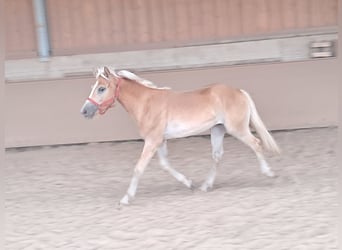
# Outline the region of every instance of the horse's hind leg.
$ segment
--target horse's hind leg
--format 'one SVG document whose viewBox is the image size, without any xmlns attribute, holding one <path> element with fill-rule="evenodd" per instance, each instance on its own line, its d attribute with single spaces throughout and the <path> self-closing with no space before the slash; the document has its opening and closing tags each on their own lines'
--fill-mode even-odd
<svg viewBox="0 0 342 250">
<path fill-rule="evenodd" d="M 270 177 L 274 177 L 275 175 L 268 165 L 265 159 L 264 158 L 263 151 L 260 140 L 253 135 L 248 128 L 243 130 L 243 133 L 230 133 L 234 136 L 243 142 L 251 148 L 255 153 L 259 162 L 261 171 L 264 174 Z"/>
<path fill-rule="evenodd" d="M 212 155 L 214 162 L 213 166 L 211 168 L 207 177 L 205 181 L 202 185 L 200 189 L 205 192 L 212 188 L 215 180 L 217 169 L 217 168 L 222 157 L 224 152 L 223 149 L 223 141 L 226 131 L 223 125 L 217 125 L 211 128 L 211 134 Z"/>
<path fill-rule="evenodd" d="M 167 158 L 167 144 L 165 140 L 162 145 L 159 147 L 157 153 L 158 151 L 159 160 L 161 167 L 168 172 L 180 182 L 182 183 L 189 188 L 192 188 L 192 181 L 188 179 L 182 174 L 171 167 Z"/>
</svg>

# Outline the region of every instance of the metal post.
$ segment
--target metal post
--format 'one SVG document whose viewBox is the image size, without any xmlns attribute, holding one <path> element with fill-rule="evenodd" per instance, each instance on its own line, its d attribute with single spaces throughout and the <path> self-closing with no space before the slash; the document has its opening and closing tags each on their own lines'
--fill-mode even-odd
<svg viewBox="0 0 342 250">
<path fill-rule="evenodd" d="M 38 54 L 40 58 L 41 61 L 47 61 L 49 60 L 50 52 L 50 46 L 49 42 L 48 29 L 46 17 L 45 0 L 33 0 L 33 4 L 35 17 L 36 32 L 38 44 Z"/>
</svg>

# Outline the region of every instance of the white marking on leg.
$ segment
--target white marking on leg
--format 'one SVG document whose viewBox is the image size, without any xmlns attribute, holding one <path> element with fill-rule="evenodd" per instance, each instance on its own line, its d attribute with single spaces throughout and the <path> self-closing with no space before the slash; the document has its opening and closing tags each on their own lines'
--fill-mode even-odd
<svg viewBox="0 0 342 250">
<path fill-rule="evenodd" d="M 137 188 L 139 180 L 139 178 L 141 174 L 137 173 L 134 173 L 133 177 L 132 177 L 130 185 L 127 191 L 128 196 L 130 197 L 134 197 L 136 193 Z"/>
<path fill-rule="evenodd" d="M 257 155 L 260 165 L 261 172 L 269 177 L 274 177 L 275 175 L 274 173 L 270 168 L 264 158 L 259 152 Z"/>
<path fill-rule="evenodd" d="M 140 158 L 134 170 L 134 173 L 130 183 L 129 187 L 125 196 L 120 200 L 120 204 L 124 204 L 125 205 L 129 204 L 130 201 L 134 199 L 139 181 L 139 179 L 143 173 L 150 160 L 153 156 L 156 150 L 155 146 L 150 145 L 145 142 L 144 148 Z"/>
<path fill-rule="evenodd" d="M 200 190 L 206 192 L 213 187 L 213 184 L 216 176 L 216 172 L 217 164 L 214 165 L 216 166 L 213 166 L 210 170 L 208 175 L 204 183 L 201 185 Z"/>
<path fill-rule="evenodd" d="M 119 204 L 128 205 L 129 203 L 129 197 L 127 194 L 121 199 Z"/>
<path fill-rule="evenodd" d="M 129 187 L 125 196 L 120 200 L 120 204 L 128 205 L 131 199 L 132 201 L 135 196 L 139 180 L 139 178 L 141 174 L 136 173 L 136 170 L 131 180 Z"/>
<path fill-rule="evenodd" d="M 170 165 L 167 158 L 167 147 L 166 140 L 160 147 L 158 150 L 159 162 L 163 169 L 167 171 L 176 179 L 180 182 L 187 186 L 189 188 L 193 187 L 192 186 L 192 181 L 188 179 L 182 174 L 170 166 Z"/>
<path fill-rule="evenodd" d="M 260 167 L 262 174 L 264 174 L 270 177 L 274 177 L 275 175 L 269 166 L 264 158 L 262 151 L 263 151 L 260 142 L 260 140 L 253 135 L 252 134 L 250 131 L 251 130 L 247 130 L 242 134 L 231 134 L 233 135 L 247 145 L 253 150 L 256 155 L 260 165 Z"/>
<path fill-rule="evenodd" d="M 224 135 L 226 131 L 223 125 L 215 125 L 211 130 L 211 136 L 212 152 L 212 156 L 214 161 L 214 165 L 211 168 L 207 177 L 205 181 L 202 185 L 200 189 L 205 192 L 212 188 L 216 177 L 217 168 L 222 157 L 224 152 L 223 147 L 223 143 Z"/>
</svg>

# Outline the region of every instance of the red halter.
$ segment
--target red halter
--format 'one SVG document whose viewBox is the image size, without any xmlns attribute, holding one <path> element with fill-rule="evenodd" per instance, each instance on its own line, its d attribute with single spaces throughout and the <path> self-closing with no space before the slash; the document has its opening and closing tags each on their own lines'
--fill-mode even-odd
<svg viewBox="0 0 342 250">
<path fill-rule="evenodd" d="M 122 78 L 119 78 L 117 83 L 115 91 L 114 96 L 113 95 L 110 99 L 103 101 L 105 102 L 100 103 L 96 102 L 96 101 L 89 97 L 86 99 L 89 101 L 93 104 L 98 107 L 99 113 L 99 114 L 103 115 L 108 109 L 114 106 L 115 102 L 119 95 L 120 83 Z"/>
</svg>

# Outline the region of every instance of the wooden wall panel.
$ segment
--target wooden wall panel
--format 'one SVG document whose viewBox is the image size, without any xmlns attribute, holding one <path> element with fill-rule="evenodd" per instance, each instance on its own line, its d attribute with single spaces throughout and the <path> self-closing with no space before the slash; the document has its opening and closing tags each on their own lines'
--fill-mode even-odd
<svg viewBox="0 0 342 250">
<path fill-rule="evenodd" d="M 110 52 L 124 50 L 171 47 L 207 43 L 213 43 L 237 38 L 288 32 L 337 25 L 337 0 L 46 0 L 51 47 L 53 55 L 64 55 L 99 52 Z M 31 53 L 36 54 L 36 43 L 33 17 L 32 0 L 6 0 L 7 11 L 6 20 L 10 27 L 7 31 L 7 55 Z"/>
<path fill-rule="evenodd" d="M 296 8 L 297 6 L 297 0 L 282 0 L 281 5 L 281 10 L 282 10 L 281 14 L 282 24 L 282 28 L 286 30 L 291 30 L 295 29 L 297 24 L 297 20 L 298 12 Z M 304 10 L 303 10 L 304 12 L 306 11 Z"/>
<path fill-rule="evenodd" d="M 228 11 L 229 15 L 226 17 L 220 17 L 223 18 L 228 18 L 227 24 L 228 23 L 230 23 L 229 29 L 224 30 L 227 32 L 225 36 L 232 37 L 236 37 L 243 33 L 243 29 L 241 20 L 242 18 L 242 1 L 238 0 L 229 0 Z"/>
<path fill-rule="evenodd" d="M 109 7 L 105 7 L 110 10 L 108 14 L 108 16 L 103 14 L 103 18 L 109 18 L 109 19 L 106 24 L 108 27 L 112 27 L 112 28 L 109 33 L 106 34 L 106 38 L 107 42 L 108 45 L 112 44 L 112 47 L 115 47 L 121 44 L 121 45 L 126 43 L 125 29 L 126 29 L 125 23 L 126 23 L 124 9 L 125 7 L 124 2 L 120 0 L 115 0 L 117 1 L 108 1 Z M 95 33 L 96 35 L 96 31 L 94 31 Z"/>
<path fill-rule="evenodd" d="M 216 25 L 217 31 L 216 35 L 218 39 L 223 38 L 227 36 L 227 31 L 229 30 L 228 26 L 229 27 L 232 25 L 229 22 L 227 17 L 229 16 L 228 7 L 229 1 L 225 0 L 216 0 L 216 11 L 218 19 Z M 219 19 L 218 17 L 222 17 L 220 18 Z"/>
<path fill-rule="evenodd" d="M 171 45 L 176 39 L 176 32 L 174 28 L 175 24 L 176 14 L 176 12 L 174 8 L 170 8 L 170 6 L 173 2 L 173 0 L 164 0 L 166 1 L 161 1 L 161 6 L 162 4 L 161 10 L 160 10 L 162 14 L 162 20 L 159 21 L 163 23 L 164 36 L 163 34 L 163 36 L 164 40 L 169 41 Z M 193 29 L 197 29 L 199 28 L 195 25 L 190 24 L 189 24 Z M 191 18 L 191 16 L 189 16 L 189 21 L 195 21 L 197 20 Z M 189 0 L 187 1 L 188 5 L 194 0 Z M 146 11 L 147 15 L 149 15 L 149 11 L 147 8 Z M 146 44 L 147 42 L 148 44 L 149 38 L 147 36 Z M 194 34 L 190 33 L 188 34 L 192 37 L 193 35 Z M 146 34 L 149 34 L 148 30 Z M 192 30 L 189 31 L 192 32 Z M 190 14 L 189 12 L 188 15 Z"/>
<path fill-rule="evenodd" d="M 298 12 L 297 19 L 297 23 L 296 23 L 298 28 L 302 28 L 309 27 L 310 25 L 310 20 L 311 16 L 309 11 L 308 11 L 310 8 L 310 1 L 312 0 L 297 0 L 296 9 L 297 14 Z"/>
<path fill-rule="evenodd" d="M 36 42 L 35 25 L 32 4 L 32 0 L 6 0 L 4 5 L 6 10 L 5 12 L 6 31 L 5 29 L 6 57 L 7 59 L 21 57 L 33 57 L 37 55 Z"/>
<path fill-rule="evenodd" d="M 338 8 L 339 10 L 340 6 L 338 6 L 338 1 L 334 0 L 326 0 L 322 10 L 323 12 L 324 20 L 324 24 L 328 26 L 332 26 L 337 25 L 338 13 Z"/>
</svg>

